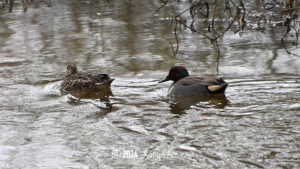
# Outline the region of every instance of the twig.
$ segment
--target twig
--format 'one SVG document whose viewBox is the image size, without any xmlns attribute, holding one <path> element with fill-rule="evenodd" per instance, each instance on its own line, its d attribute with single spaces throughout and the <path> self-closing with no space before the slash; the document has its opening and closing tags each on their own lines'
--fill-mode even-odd
<svg viewBox="0 0 300 169">
<path fill-rule="evenodd" d="M 163 3 L 164 4 L 160 6 L 155 12 L 156 13 L 162 8 L 167 5 L 168 1 L 164 1 Z"/>
<path fill-rule="evenodd" d="M 10 7 L 9 5 L 9 12 L 12 12 L 13 7 L 14 3 L 14 0 L 10 0 L 9 3 Z"/>
<path fill-rule="evenodd" d="M 296 8 L 291 8 L 285 9 L 285 11 L 296 10 L 300 9 L 300 7 L 294 7 Z"/>
<path fill-rule="evenodd" d="M 176 56 L 179 48 L 179 44 L 177 34 L 177 27 L 178 21 L 176 17 L 175 19 L 175 27 L 174 32 L 176 43 L 176 50 L 174 50 L 174 47 L 171 41 L 170 42 L 172 49 L 174 57 Z"/>
<path fill-rule="evenodd" d="M 282 38 L 281 37 L 281 42 L 283 45 L 283 46 L 288 54 L 291 54 L 287 49 L 284 42 L 284 39 L 290 31 L 291 30 L 290 26 L 287 26 L 287 28 L 286 32 Z"/>
</svg>

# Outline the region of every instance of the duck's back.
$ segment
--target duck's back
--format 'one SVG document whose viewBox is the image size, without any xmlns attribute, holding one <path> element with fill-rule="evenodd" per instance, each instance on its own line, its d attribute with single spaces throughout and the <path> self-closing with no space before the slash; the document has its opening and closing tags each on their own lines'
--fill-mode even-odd
<svg viewBox="0 0 300 169">
<path fill-rule="evenodd" d="M 106 74 L 93 74 L 81 73 L 77 73 L 66 77 L 62 84 L 62 89 L 66 91 L 76 90 L 89 89 L 99 89 L 110 86 L 110 85 L 114 79 L 112 79 Z"/>
<path fill-rule="evenodd" d="M 191 96 L 196 95 L 211 94 L 224 93 L 225 90 L 228 84 L 221 78 L 217 78 L 193 76 L 190 76 L 183 78 L 178 81 L 171 86 L 169 90 L 169 95 L 172 96 Z"/>
<path fill-rule="evenodd" d="M 103 82 L 108 80 L 111 78 L 106 74 L 89 74 L 85 75 L 93 82 L 98 83 L 103 83 Z"/>
</svg>

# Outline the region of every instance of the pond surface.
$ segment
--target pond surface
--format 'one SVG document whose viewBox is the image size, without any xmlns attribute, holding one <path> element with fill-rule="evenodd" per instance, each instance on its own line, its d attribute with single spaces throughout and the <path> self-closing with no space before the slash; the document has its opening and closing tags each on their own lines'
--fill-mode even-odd
<svg viewBox="0 0 300 169">
<path fill-rule="evenodd" d="M 156 83 L 166 76 L 170 67 L 174 65 L 185 65 L 191 74 L 216 75 L 217 58 L 215 49 L 209 41 L 200 36 L 196 36 L 187 30 L 179 36 L 180 46 L 178 54 L 173 56 L 169 40 L 175 41 L 167 18 L 174 13 L 168 7 L 157 14 L 153 12 L 161 5 L 156 1 L 131 1 L 130 5 L 124 1 L 71 1 L 52 1 L 52 7 L 48 7 L 44 4 L 32 6 L 25 15 L 18 3 L 11 14 L 7 12 L 7 8 L 0 11 L 0 169 L 21 168 L 25 169 L 40 168 L 205 168 L 297 168 L 300 164 L 300 78 L 300 57 L 287 54 L 280 44 L 281 32 L 273 31 L 260 32 L 254 31 L 246 31 L 243 36 L 229 32 L 220 43 L 221 52 L 218 75 L 230 83 L 224 96 L 215 96 L 203 98 L 189 98 L 175 103 L 166 97 L 170 83 Z M 110 91 L 95 93 L 83 93 L 61 94 L 60 87 L 68 63 L 76 63 L 79 70 L 91 72 L 108 73 L 115 79 Z M 300 53 L 298 48 L 294 53 Z"/>
</svg>

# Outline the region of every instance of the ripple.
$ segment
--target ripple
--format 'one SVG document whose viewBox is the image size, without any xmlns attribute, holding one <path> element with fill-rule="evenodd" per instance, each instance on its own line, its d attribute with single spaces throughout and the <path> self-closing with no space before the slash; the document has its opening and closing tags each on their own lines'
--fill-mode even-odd
<svg viewBox="0 0 300 169">
<path fill-rule="evenodd" d="M 180 40 L 178 54 L 173 56 L 169 41 L 175 42 L 169 23 L 163 23 L 170 18 L 166 15 L 174 14 L 172 4 L 184 12 L 188 7 L 179 8 L 178 2 L 168 4 L 167 8 L 162 8 L 158 16 L 153 17 L 153 10 L 162 5 L 157 1 L 136 1 L 130 4 L 117 1 L 95 1 L 81 2 L 75 1 L 55 1 L 50 8 L 41 4 L 39 8 L 32 8 L 25 15 L 19 6 L 10 14 L 1 9 L 0 68 L 0 152 L 0 168 L 120 168 L 182 168 L 297 168 L 299 164 L 299 112 L 300 106 L 299 57 L 286 54 L 283 48 L 276 42 L 276 38 L 283 36 L 278 31 L 261 33 L 245 32 L 242 37 L 229 31 L 219 43 L 221 57 L 216 59 L 215 50 L 210 41 L 185 30 L 181 27 L 178 35 Z M 167 97 L 168 84 L 158 84 L 158 79 L 165 77 L 170 67 L 178 64 L 187 66 L 191 74 L 217 75 L 216 66 L 219 65 L 218 74 L 230 82 L 224 96 L 194 97 L 172 100 Z M 68 63 L 75 63 L 85 70 L 107 73 L 116 79 L 112 84 L 111 89 L 103 92 L 97 91 L 81 91 L 66 93 L 60 93 L 61 78 Z M 122 152 L 122 156 L 115 157 L 113 151 Z M 137 152 L 137 156 L 125 155 L 129 152 Z M 146 151 L 146 156 L 140 156 Z"/>
<path fill-rule="evenodd" d="M 47 96 L 60 96 L 61 94 L 60 88 L 62 81 L 59 81 L 55 82 L 46 84 L 43 88 L 43 93 Z"/>
<path fill-rule="evenodd" d="M 249 165 L 256 166 L 254 167 L 261 168 L 266 168 L 264 166 L 258 163 L 252 161 L 246 160 L 237 160 L 240 161 L 242 163 Z"/>
<path fill-rule="evenodd" d="M 11 66 L 13 67 L 18 66 L 22 64 L 27 61 L 26 59 L 18 58 L 4 58 L 6 59 L 1 59 L 0 61 L 0 65 L 3 66 Z"/>
<path fill-rule="evenodd" d="M 186 145 L 180 145 L 174 150 L 186 152 L 190 152 L 194 151 L 197 152 L 197 149 L 194 147 Z"/>
</svg>

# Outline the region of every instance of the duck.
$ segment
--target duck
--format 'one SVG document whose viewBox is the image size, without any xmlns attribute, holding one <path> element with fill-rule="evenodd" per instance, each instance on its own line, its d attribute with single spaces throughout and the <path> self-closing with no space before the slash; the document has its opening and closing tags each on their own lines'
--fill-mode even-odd
<svg viewBox="0 0 300 169">
<path fill-rule="evenodd" d="M 69 91 L 88 90 L 88 89 L 97 90 L 102 89 L 109 88 L 111 84 L 114 80 L 107 74 L 94 74 L 78 72 L 75 64 L 69 64 L 68 66 L 67 64 L 67 69 L 65 77 L 61 85 L 61 90 L 64 91 Z"/>
<path fill-rule="evenodd" d="M 216 94 L 220 94 L 224 93 L 228 85 L 228 83 L 223 80 L 223 78 L 212 77 L 202 76 L 190 76 L 188 70 L 183 66 L 174 66 L 169 70 L 169 74 L 167 76 L 164 80 L 159 81 L 159 83 L 162 83 L 168 81 L 173 81 L 173 82 L 170 87 L 168 92 L 168 96 L 172 97 L 189 96 L 207 95 Z"/>
</svg>

